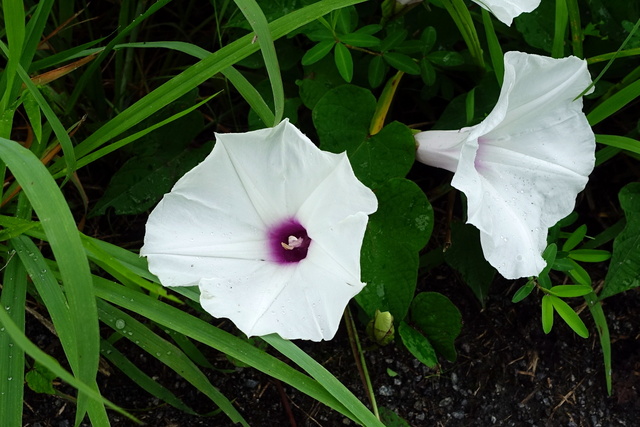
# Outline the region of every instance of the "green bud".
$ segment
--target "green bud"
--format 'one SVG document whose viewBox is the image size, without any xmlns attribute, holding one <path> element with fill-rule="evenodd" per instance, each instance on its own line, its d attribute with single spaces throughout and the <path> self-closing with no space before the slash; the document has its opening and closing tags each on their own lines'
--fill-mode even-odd
<svg viewBox="0 0 640 427">
<path fill-rule="evenodd" d="M 366 332 L 370 339 L 377 343 L 379 345 L 384 346 L 390 343 L 394 338 L 395 329 L 393 322 L 393 316 L 388 312 L 381 312 L 376 310 L 374 317 L 367 325 Z"/>
</svg>

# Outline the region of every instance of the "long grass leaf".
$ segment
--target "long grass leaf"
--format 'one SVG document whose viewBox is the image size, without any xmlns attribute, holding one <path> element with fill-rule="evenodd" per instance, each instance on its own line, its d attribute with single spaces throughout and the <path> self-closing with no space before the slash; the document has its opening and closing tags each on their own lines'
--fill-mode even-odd
<svg viewBox="0 0 640 427">
<path fill-rule="evenodd" d="M 54 0 L 43 0 L 37 2 L 36 7 L 32 14 L 30 14 L 30 19 L 26 26 L 26 33 L 23 51 L 21 57 L 21 64 L 24 69 L 29 69 L 38 45 L 42 39 L 44 29 L 54 3 Z"/>
<path fill-rule="evenodd" d="M 359 422 L 366 426 L 384 426 L 364 405 L 361 401 L 354 396 L 346 387 L 321 365 L 290 341 L 283 339 L 274 333 L 261 338 L 302 368 L 321 384 L 335 397 L 338 399 L 358 418 Z"/>
<path fill-rule="evenodd" d="M 62 148 L 64 155 L 63 157 L 67 171 L 67 176 L 70 176 L 75 170 L 76 159 L 74 149 L 71 140 L 62 124 L 56 115 L 22 66 L 18 64 L 16 71 L 22 81 L 36 101 L 54 132 Z M 5 51 L 6 47 L 0 42 L 0 47 Z"/>
<path fill-rule="evenodd" d="M 17 325 L 12 320 L 5 308 L 0 307 L 0 323 L 6 332 L 16 344 L 21 348 L 32 358 L 37 362 L 52 372 L 58 377 L 93 399 L 97 401 L 101 402 L 122 415 L 140 424 L 141 422 L 116 405 L 101 396 L 99 392 L 92 387 L 79 380 L 67 371 L 52 357 L 41 350 L 27 338 Z"/>
<path fill-rule="evenodd" d="M 610 334 L 605 314 L 602 307 L 602 303 L 598 300 L 598 296 L 594 293 L 590 293 L 584 297 L 596 325 L 599 336 L 600 343 L 603 354 L 605 377 L 608 395 L 611 396 L 612 392 L 612 369 L 611 346 Z"/>
<path fill-rule="evenodd" d="M 153 91 L 98 129 L 76 147 L 76 154 L 79 159 L 86 155 L 175 100 L 208 79 L 258 50 L 258 45 L 252 43 L 252 35 L 247 35 L 217 51 L 184 71 Z M 338 8 L 359 3 L 365 0 L 324 0 L 298 10 L 274 21 L 269 24 L 272 37 L 275 40 L 308 23 Z"/>
<path fill-rule="evenodd" d="M 482 8 L 482 18 L 485 30 L 489 52 L 494 71 L 499 85 L 502 86 L 504 74 L 504 54 L 493 25 L 491 16 L 486 9 Z"/>
<path fill-rule="evenodd" d="M 564 53 L 565 37 L 568 20 L 568 13 L 566 0 L 556 0 L 554 28 L 554 35 L 552 47 L 552 52 L 551 56 L 554 58 L 560 58 L 564 57 Z"/>
<path fill-rule="evenodd" d="M 0 116 L 3 115 L 15 97 L 16 91 L 15 79 L 16 71 L 20 63 L 25 36 L 25 15 L 23 1 L 7 0 L 3 0 L 2 5 L 4 21 L 4 25 L 7 41 L 9 46 L 5 53 L 7 57 L 7 62 L 4 68 L 0 82 L 0 88 L 3 92 L 0 102 Z M 8 136 L 9 128 L 3 127 L 0 133 L 0 137 Z"/>
<path fill-rule="evenodd" d="M 264 352 L 237 337 L 215 327 L 215 326 L 155 299 L 133 291 L 109 281 L 98 277 L 94 277 L 95 289 L 97 296 L 114 304 L 135 312 L 157 323 L 205 344 L 292 386 L 322 403 L 334 409 L 353 420 L 358 420 L 343 404 L 316 381 L 309 377 L 290 367 L 283 362 Z"/>
<path fill-rule="evenodd" d="M 632 138 L 622 136 L 614 135 L 605 135 L 597 134 L 596 137 L 596 142 L 612 147 L 623 149 L 640 155 L 640 141 Z"/>
<path fill-rule="evenodd" d="M 635 99 L 640 95 L 640 80 L 637 80 L 619 91 L 595 107 L 587 116 L 587 118 L 591 126 L 595 126 L 596 124 L 609 117 Z"/>
<path fill-rule="evenodd" d="M 69 97 L 66 109 L 67 113 L 71 112 L 81 94 L 83 93 L 86 86 L 95 73 L 99 70 L 103 61 L 109 57 L 114 46 L 118 44 L 134 29 L 148 18 L 172 0 L 158 0 L 149 7 L 145 12 L 141 14 L 128 25 L 119 32 L 107 45 L 98 57 L 90 64 L 76 84 L 73 91 Z"/>
<path fill-rule="evenodd" d="M 255 0 L 234 0 L 254 31 L 263 57 L 269 78 L 273 93 L 275 114 L 274 123 L 264 123 L 268 126 L 274 126 L 282 120 L 284 109 L 284 90 L 280 70 L 273 38 L 266 18 L 260 7 Z"/>
<path fill-rule="evenodd" d="M 71 315 L 77 346 L 78 364 L 74 368 L 74 372 L 83 384 L 95 384 L 99 354 L 99 335 L 97 311 L 88 262 L 72 215 L 61 192 L 45 167 L 34 154 L 14 141 L 0 138 L 0 157 L 10 169 L 25 193 L 39 218 L 59 267 Z M 106 419 L 106 413 L 103 406 L 89 402 L 91 420 Z M 78 403 L 79 413 L 83 413 L 85 398 L 80 393 Z"/>
<path fill-rule="evenodd" d="M 101 349 L 102 355 L 112 363 L 118 369 L 130 378 L 139 386 L 154 396 L 187 414 L 199 415 L 185 404 L 170 391 L 154 380 L 141 370 L 121 353 L 111 344 L 105 340 L 101 340 Z"/>
<path fill-rule="evenodd" d="M 221 72 L 233 85 L 265 124 L 267 126 L 275 122 L 275 116 L 261 95 L 249 81 L 238 71 L 232 65 L 221 71 Z M 212 53 L 200 47 L 190 43 L 175 41 L 165 41 L 161 42 L 128 43 L 115 46 L 114 50 L 128 47 L 141 48 L 165 48 L 174 50 L 191 55 L 199 59 L 203 59 L 212 54 Z"/>
<path fill-rule="evenodd" d="M 239 423 L 248 427 L 247 423 L 229 400 L 218 390 L 212 385 L 208 379 L 192 361 L 177 347 L 157 335 L 144 325 L 125 313 L 102 300 L 98 300 L 98 304 L 100 320 L 104 323 L 160 361 L 164 365 L 172 369 L 208 397 L 235 423 Z"/>
<path fill-rule="evenodd" d="M 22 426 L 22 416 L 24 385 L 23 384 L 25 359 L 23 350 L 5 330 L 4 325 L 0 330 L 0 408 L 2 408 L 2 425 L 11 426 Z M 25 314 L 25 304 L 27 283 L 25 270 L 19 258 L 14 256 L 16 252 L 12 251 L 9 256 L 10 258 L 4 270 L 2 293 L 0 295 L 0 310 L 4 310 L 8 307 L 7 314 L 13 321 L 20 332 L 24 334 Z"/>
</svg>

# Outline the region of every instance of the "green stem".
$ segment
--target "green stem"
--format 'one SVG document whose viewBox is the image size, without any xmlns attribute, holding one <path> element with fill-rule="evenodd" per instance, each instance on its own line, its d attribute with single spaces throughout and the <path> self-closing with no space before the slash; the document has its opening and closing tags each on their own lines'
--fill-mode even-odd
<svg viewBox="0 0 640 427">
<path fill-rule="evenodd" d="M 345 310 L 345 315 L 344 317 L 350 342 L 354 356 L 356 364 L 371 404 L 374 415 L 380 420 L 380 417 L 369 373 L 367 367 L 363 351 L 359 340 L 354 321 L 348 305 Z"/>
</svg>

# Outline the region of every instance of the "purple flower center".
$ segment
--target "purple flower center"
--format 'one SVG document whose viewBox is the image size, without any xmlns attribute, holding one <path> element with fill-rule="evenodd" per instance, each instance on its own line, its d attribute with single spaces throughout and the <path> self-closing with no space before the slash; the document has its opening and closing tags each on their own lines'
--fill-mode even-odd
<svg viewBox="0 0 640 427">
<path fill-rule="evenodd" d="M 293 263 L 298 262 L 306 258 L 311 239 L 308 237 L 306 229 L 294 218 L 290 218 L 273 227 L 268 231 L 269 245 L 273 261 L 282 264 Z"/>
</svg>

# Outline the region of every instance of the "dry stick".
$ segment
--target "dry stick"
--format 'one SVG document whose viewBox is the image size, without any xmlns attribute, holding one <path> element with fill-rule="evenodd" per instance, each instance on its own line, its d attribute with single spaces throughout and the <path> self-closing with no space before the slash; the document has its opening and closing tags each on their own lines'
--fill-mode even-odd
<svg viewBox="0 0 640 427">
<path fill-rule="evenodd" d="M 274 378 L 274 382 L 279 393 L 289 420 L 291 427 L 297 427 L 297 423 L 296 423 L 288 397 L 280 381 Z"/>
<path fill-rule="evenodd" d="M 348 305 L 345 310 L 345 322 L 352 350 L 357 368 L 366 391 L 375 416 L 379 421 L 380 418 L 370 378 L 358 336 L 353 318 L 351 314 Z"/>
</svg>

